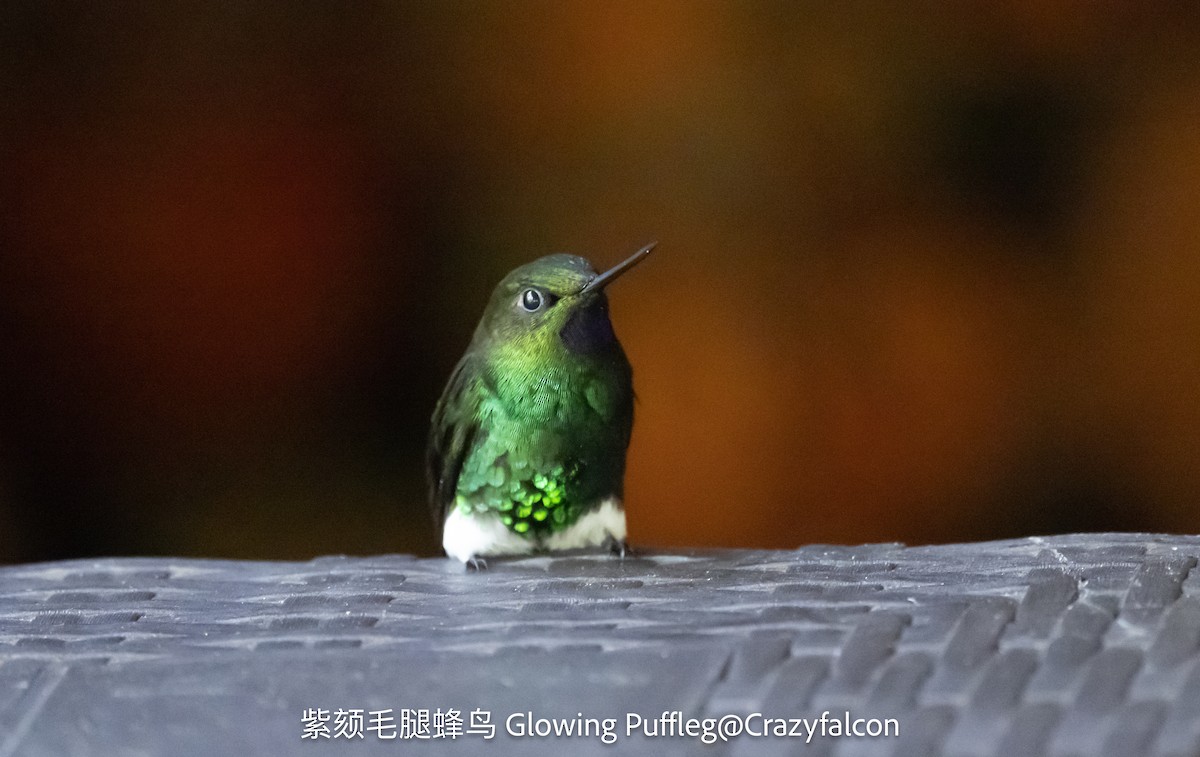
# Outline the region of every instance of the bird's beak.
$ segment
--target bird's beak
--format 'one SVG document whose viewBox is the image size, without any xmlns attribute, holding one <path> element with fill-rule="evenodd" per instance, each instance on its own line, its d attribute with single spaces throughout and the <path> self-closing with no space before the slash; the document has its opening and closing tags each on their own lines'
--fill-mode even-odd
<svg viewBox="0 0 1200 757">
<path fill-rule="evenodd" d="M 658 242 L 651 242 L 640 249 L 624 261 L 603 273 L 598 275 L 582 288 L 578 294 L 583 294 L 604 289 L 610 283 L 645 259 L 656 246 Z"/>
</svg>

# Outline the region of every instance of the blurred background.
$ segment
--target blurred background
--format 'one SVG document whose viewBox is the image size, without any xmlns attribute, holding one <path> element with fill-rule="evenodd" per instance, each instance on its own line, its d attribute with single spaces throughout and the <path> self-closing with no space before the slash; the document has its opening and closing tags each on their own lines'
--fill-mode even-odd
<svg viewBox="0 0 1200 757">
<path fill-rule="evenodd" d="M 791 547 L 813 542 L 939 542 L 1087 530 L 1200 531 L 1200 17 L 1183 3 L 1052 3 L 534 2 L 61 4 L 27 1 L 0 9 L 0 563 L 131 553 L 302 559 L 320 553 L 438 552 L 424 500 L 423 447 L 431 410 L 496 281 L 512 267 L 552 251 L 578 252 L 605 268 L 655 238 L 656 256 L 610 291 L 615 325 L 634 366 L 639 403 L 626 483 L 632 543 L 645 545 Z"/>
</svg>

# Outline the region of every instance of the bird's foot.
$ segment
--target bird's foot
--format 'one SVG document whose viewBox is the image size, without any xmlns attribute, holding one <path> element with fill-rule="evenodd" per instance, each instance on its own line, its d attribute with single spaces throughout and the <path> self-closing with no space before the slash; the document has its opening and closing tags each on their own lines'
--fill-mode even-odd
<svg viewBox="0 0 1200 757">
<path fill-rule="evenodd" d="M 636 556 L 633 550 L 624 539 L 618 539 L 610 536 L 605 539 L 605 546 L 611 554 L 619 559 Z"/>
<path fill-rule="evenodd" d="M 469 572 L 482 572 L 487 570 L 488 566 L 486 560 L 478 556 L 472 555 L 465 563 L 466 567 Z"/>
</svg>

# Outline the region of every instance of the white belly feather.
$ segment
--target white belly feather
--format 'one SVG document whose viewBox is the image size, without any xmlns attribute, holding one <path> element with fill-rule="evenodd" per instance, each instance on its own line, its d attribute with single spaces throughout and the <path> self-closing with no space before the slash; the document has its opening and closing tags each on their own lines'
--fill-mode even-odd
<svg viewBox="0 0 1200 757">
<path fill-rule="evenodd" d="M 528 554 L 542 549 L 559 550 L 602 546 L 609 539 L 623 541 L 626 536 L 625 514 L 619 499 L 612 497 L 602 501 L 599 506 L 587 512 L 568 528 L 540 539 L 517 534 L 505 526 L 497 515 L 490 513 L 464 514 L 455 506 L 446 520 L 443 531 L 443 548 L 448 555 L 465 563 L 473 557 Z"/>
</svg>

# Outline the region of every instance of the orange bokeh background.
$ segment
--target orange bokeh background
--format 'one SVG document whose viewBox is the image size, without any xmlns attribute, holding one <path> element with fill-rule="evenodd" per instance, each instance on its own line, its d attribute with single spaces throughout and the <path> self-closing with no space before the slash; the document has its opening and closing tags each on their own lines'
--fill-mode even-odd
<svg viewBox="0 0 1200 757">
<path fill-rule="evenodd" d="M 1130 3 L 859 6 L 677 2 L 359 3 L 353 6 L 53 8 L 29 1 L 0 10 L 0 562 L 106 554 L 176 554 L 262 558 L 438 549 L 424 505 L 423 444 L 431 409 L 494 284 L 508 269 L 548 252 L 573 251 L 607 267 L 652 238 L 661 243 L 653 258 L 610 291 L 616 328 L 634 365 L 639 400 L 626 489 L 634 544 L 789 547 L 811 542 L 940 542 L 1083 530 L 1200 531 L 1200 71 L 1200 22 L 1183 8 Z"/>
</svg>

